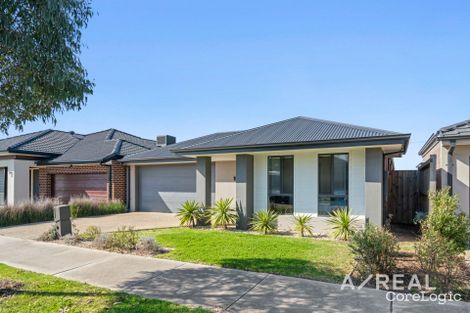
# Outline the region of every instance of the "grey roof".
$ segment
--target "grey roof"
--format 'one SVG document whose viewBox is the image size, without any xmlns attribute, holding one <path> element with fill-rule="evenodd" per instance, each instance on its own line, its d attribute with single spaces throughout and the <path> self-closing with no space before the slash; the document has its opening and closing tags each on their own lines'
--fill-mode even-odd
<svg viewBox="0 0 470 313">
<path fill-rule="evenodd" d="M 405 150 L 410 136 L 411 135 L 384 130 L 353 125 L 304 117 L 297 117 L 239 132 L 204 142 L 199 142 L 181 147 L 177 147 L 172 151 L 183 154 L 190 152 L 241 149 L 251 147 L 261 148 L 294 145 L 298 146 L 301 145 L 325 143 L 338 142 L 354 142 L 370 140 L 399 139 L 405 140 L 404 145 Z"/>
<path fill-rule="evenodd" d="M 0 151 L 4 152 L 29 154 L 45 156 L 53 156 L 62 154 L 81 139 L 81 135 L 76 134 L 72 132 L 66 132 L 48 129 L 43 131 L 36 132 L 7 138 L 0 140 Z"/>
<path fill-rule="evenodd" d="M 175 149 L 193 145 L 199 143 L 203 143 L 209 141 L 227 136 L 238 132 L 220 132 L 184 141 L 170 145 L 162 147 L 157 147 L 151 150 L 129 155 L 119 161 L 126 162 L 132 162 L 139 161 L 143 162 L 156 161 L 189 161 L 195 159 L 180 156 L 172 152 L 173 149 Z"/>
<path fill-rule="evenodd" d="M 470 120 L 466 120 L 459 123 L 456 123 L 439 129 L 436 133 L 432 134 L 420 150 L 418 155 L 423 155 L 435 142 L 445 140 L 470 139 Z"/>
<path fill-rule="evenodd" d="M 114 159 L 119 159 L 127 155 L 145 151 L 155 147 L 155 141 L 145 139 L 114 129 L 110 129 L 86 135 L 63 154 L 56 158 L 42 163 L 43 164 L 69 164 L 92 163 L 99 163 L 108 161 Z"/>
</svg>

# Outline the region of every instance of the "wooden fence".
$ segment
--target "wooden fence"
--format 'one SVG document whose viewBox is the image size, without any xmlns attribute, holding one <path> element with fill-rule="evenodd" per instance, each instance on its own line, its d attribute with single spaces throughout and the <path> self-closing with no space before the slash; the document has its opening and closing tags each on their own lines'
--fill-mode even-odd
<svg viewBox="0 0 470 313">
<path fill-rule="evenodd" d="M 416 213 L 419 209 L 420 198 L 419 177 L 419 172 L 415 170 L 396 170 L 388 172 L 387 190 L 386 215 L 393 214 L 392 223 L 401 224 L 411 224 Z"/>
</svg>

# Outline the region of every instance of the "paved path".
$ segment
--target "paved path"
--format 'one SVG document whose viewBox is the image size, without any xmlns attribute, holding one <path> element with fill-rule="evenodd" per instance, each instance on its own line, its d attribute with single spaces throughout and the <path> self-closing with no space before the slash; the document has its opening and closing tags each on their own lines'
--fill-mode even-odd
<svg viewBox="0 0 470 313">
<path fill-rule="evenodd" d="M 390 304 L 386 301 L 384 292 L 370 289 L 358 291 L 341 291 L 339 285 L 274 275 L 219 268 L 167 260 L 120 254 L 62 245 L 0 236 L 0 263 L 36 272 L 49 274 L 68 279 L 86 282 L 94 285 L 145 296 L 159 298 L 181 304 L 201 306 L 214 309 L 219 308 L 232 312 L 272 312 L 369 312 L 373 313 L 390 312 Z M 443 306 L 431 303 L 395 303 L 393 312 L 470 312 L 470 303 L 454 303 Z"/>
<path fill-rule="evenodd" d="M 179 226 L 179 221 L 175 214 L 169 213 L 147 212 L 133 212 L 129 213 L 92 217 L 80 218 L 74 219 L 73 223 L 82 233 L 89 225 L 99 226 L 103 232 L 109 232 L 116 231 L 118 226 L 134 226 L 135 229 L 148 229 L 174 227 Z M 51 222 L 47 222 L 0 228 L 0 235 L 3 235 L 18 238 L 35 240 L 51 227 L 52 221 Z"/>
</svg>

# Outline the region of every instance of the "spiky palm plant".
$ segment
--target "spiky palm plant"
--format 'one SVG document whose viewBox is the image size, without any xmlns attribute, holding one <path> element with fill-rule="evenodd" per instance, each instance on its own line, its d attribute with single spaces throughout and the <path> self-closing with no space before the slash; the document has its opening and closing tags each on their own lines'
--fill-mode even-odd
<svg viewBox="0 0 470 313">
<path fill-rule="evenodd" d="M 193 227 L 197 225 L 198 221 L 202 220 L 204 216 L 204 209 L 202 205 L 194 200 L 187 200 L 182 204 L 180 209 L 177 215 L 180 221 L 180 225 L 185 226 L 189 226 Z"/>
<path fill-rule="evenodd" d="M 343 240 L 348 240 L 354 234 L 355 230 L 355 225 L 357 218 L 351 216 L 346 208 L 339 208 L 330 213 L 330 216 L 327 221 L 333 230 L 332 233 L 335 239 L 339 238 Z"/>
<path fill-rule="evenodd" d="M 266 234 L 274 232 L 277 230 L 277 222 L 278 214 L 272 211 L 268 210 L 269 211 L 262 211 L 255 213 L 251 223 L 250 222 L 251 228 L 252 230 Z"/>
<path fill-rule="evenodd" d="M 209 209 L 209 219 L 211 223 L 212 227 L 216 227 L 221 226 L 226 230 L 228 225 L 232 225 L 236 223 L 238 219 L 238 215 L 236 211 L 232 206 L 233 198 L 226 198 L 224 199 L 219 199 L 211 209 Z"/>
<path fill-rule="evenodd" d="M 313 234 L 313 228 L 310 224 L 313 218 L 309 215 L 301 214 L 303 215 L 298 215 L 294 216 L 294 230 L 298 232 L 302 238 L 303 237 L 304 237 L 306 232 L 307 233 L 312 236 Z"/>
</svg>

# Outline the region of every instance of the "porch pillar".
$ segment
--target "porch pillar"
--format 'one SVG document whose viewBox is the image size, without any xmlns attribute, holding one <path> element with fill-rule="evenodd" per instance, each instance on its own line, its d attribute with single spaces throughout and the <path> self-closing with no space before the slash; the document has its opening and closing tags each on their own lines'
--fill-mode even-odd
<svg viewBox="0 0 470 313">
<path fill-rule="evenodd" d="M 237 226 L 240 229 L 248 229 L 250 220 L 253 216 L 254 206 L 254 159 L 252 155 L 236 155 L 236 207 L 238 212 L 239 218 Z"/>
<path fill-rule="evenodd" d="M 196 200 L 201 203 L 206 207 L 211 207 L 211 157 L 197 157 L 196 160 Z"/>
<path fill-rule="evenodd" d="M 383 169 L 384 164 L 383 159 L 383 151 L 379 148 L 366 148 L 365 191 L 365 208 L 366 216 L 371 224 L 378 226 L 383 226 Z"/>
</svg>

